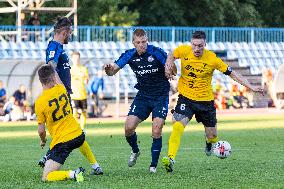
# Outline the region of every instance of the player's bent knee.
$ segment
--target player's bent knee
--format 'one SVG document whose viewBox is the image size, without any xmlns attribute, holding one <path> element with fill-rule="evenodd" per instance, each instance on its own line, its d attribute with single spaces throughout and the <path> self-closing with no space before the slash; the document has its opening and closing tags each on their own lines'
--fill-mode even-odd
<svg viewBox="0 0 284 189">
<path fill-rule="evenodd" d="M 183 126 L 186 126 L 188 124 L 189 120 L 190 119 L 186 116 L 185 115 L 174 112 L 173 117 L 173 122 L 179 122 L 183 124 Z"/>
<path fill-rule="evenodd" d="M 135 131 L 135 127 L 129 125 L 125 125 L 125 135 L 128 136 L 132 135 Z"/>
<path fill-rule="evenodd" d="M 160 129 L 153 129 L 152 132 L 152 137 L 155 138 L 160 138 L 161 136 L 162 130 Z"/>
</svg>

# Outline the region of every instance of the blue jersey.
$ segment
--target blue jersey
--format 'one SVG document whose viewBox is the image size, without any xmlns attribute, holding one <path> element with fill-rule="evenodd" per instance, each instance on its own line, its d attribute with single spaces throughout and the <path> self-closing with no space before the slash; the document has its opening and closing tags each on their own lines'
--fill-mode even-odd
<svg viewBox="0 0 284 189">
<path fill-rule="evenodd" d="M 135 74 L 137 79 L 137 83 L 135 87 L 138 91 L 139 89 L 139 93 L 149 96 L 163 96 L 168 95 L 170 89 L 170 85 L 168 80 L 165 76 L 165 68 L 164 66 L 166 61 L 167 55 L 163 50 L 157 47 L 148 44 L 147 51 L 143 54 L 139 56 L 135 48 L 125 51 L 119 58 L 115 63 L 122 69 L 126 64 L 130 64 L 129 65 Z"/>
<path fill-rule="evenodd" d="M 96 76 L 92 78 L 90 82 L 89 80 L 89 84 L 88 88 L 89 92 L 93 93 L 93 94 L 97 95 L 97 94 L 100 88 L 103 92 L 104 88 L 104 79 L 102 77 L 98 77 Z"/>
<path fill-rule="evenodd" d="M 1 98 L 6 95 L 6 91 L 3 87 L 1 90 L 0 88 L 0 98 Z"/>
<path fill-rule="evenodd" d="M 71 68 L 69 63 L 69 59 L 66 53 L 63 48 L 63 46 L 61 43 L 54 41 L 50 41 L 46 50 L 46 63 L 47 63 L 51 60 L 53 60 L 55 62 L 56 66 L 56 70 L 60 78 L 66 89 L 69 94 L 72 94 L 71 83 L 71 77 L 70 70 Z"/>
</svg>

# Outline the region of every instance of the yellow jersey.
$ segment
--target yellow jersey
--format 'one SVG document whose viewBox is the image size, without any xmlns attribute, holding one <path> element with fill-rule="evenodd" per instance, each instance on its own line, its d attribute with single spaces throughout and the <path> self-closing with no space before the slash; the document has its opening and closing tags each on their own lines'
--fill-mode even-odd
<svg viewBox="0 0 284 189">
<path fill-rule="evenodd" d="M 217 57 L 215 53 L 204 48 L 204 54 L 200 57 L 195 57 L 193 53 L 192 47 L 188 45 L 181 45 L 174 50 L 173 54 L 176 59 L 181 59 L 181 76 L 178 82 L 178 92 L 184 96 L 190 99 L 197 101 L 209 101 L 214 100 L 212 85 L 211 83 L 214 70 L 216 69 L 220 71 L 220 72 L 224 72 L 228 69 L 228 65 L 224 63 L 221 59 Z"/>
<path fill-rule="evenodd" d="M 82 131 L 78 123 L 74 118 L 71 111 L 72 111 L 66 89 L 65 89 L 64 85 L 59 84 L 51 88 L 43 91 L 40 97 L 36 100 L 35 105 L 35 111 L 37 118 L 38 124 L 43 124 L 45 123 L 49 133 L 50 133 L 52 140 L 50 144 L 50 149 L 52 149 L 56 144 L 66 142 L 71 140 L 81 135 Z"/>
<path fill-rule="evenodd" d="M 85 83 L 88 78 L 89 78 L 88 73 L 88 72 L 87 68 L 81 65 L 79 66 L 72 66 L 71 69 L 71 86 L 73 93 L 72 95 L 71 93 L 71 98 L 75 100 L 82 100 L 87 99 L 86 83 Z"/>
</svg>

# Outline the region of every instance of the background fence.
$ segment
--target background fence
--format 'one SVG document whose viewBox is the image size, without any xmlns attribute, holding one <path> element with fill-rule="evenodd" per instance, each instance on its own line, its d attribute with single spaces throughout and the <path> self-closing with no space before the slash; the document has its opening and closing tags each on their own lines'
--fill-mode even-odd
<svg viewBox="0 0 284 189">
<path fill-rule="evenodd" d="M 219 27 L 146 27 L 140 26 L 148 32 L 149 41 L 181 42 L 188 41 L 191 37 L 192 33 L 197 30 L 202 30 L 206 32 L 208 42 L 284 42 L 284 28 L 259 28 Z M 77 26 L 79 27 L 74 29 L 77 36 L 73 35 L 71 39 L 74 41 L 131 41 L 133 31 L 136 27 L 102 26 Z M 0 26 L 0 40 L 17 41 L 47 41 L 52 35 L 51 30 L 52 26 L 23 26 L 19 28 L 15 26 Z"/>
</svg>

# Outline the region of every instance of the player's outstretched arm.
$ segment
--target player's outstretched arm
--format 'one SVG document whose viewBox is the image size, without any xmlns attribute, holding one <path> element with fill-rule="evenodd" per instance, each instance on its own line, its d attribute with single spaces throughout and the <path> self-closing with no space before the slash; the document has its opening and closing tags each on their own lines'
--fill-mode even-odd
<svg viewBox="0 0 284 189">
<path fill-rule="evenodd" d="M 247 79 L 246 79 L 241 75 L 237 73 L 237 72 L 233 70 L 229 76 L 234 80 L 242 85 L 246 86 L 246 87 L 255 92 L 258 92 L 262 94 L 263 96 L 264 94 L 264 89 L 260 87 L 256 87 L 250 84 Z"/>
<path fill-rule="evenodd" d="M 168 79 L 172 79 L 174 75 L 175 76 L 177 73 L 177 69 L 175 63 L 174 64 L 175 59 L 172 53 L 170 52 L 167 57 L 167 59 L 165 65 L 165 74 Z"/>
<path fill-rule="evenodd" d="M 105 71 L 105 72 L 108 76 L 112 76 L 116 74 L 120 69 L 120 68 L 117 64 L 113 63 L 108 63 L 110 64 L 105 64 L 103 67 Z"/>
<path fill-rule="evenodd" d="M 41 142 L 40 140 L 40 145 L 42 149 L 45 145 L 47 140 L 46 138 L 46 135 L 45 124 L 39 124 L 38 127 L 38 132 Z"/>
</svg>

